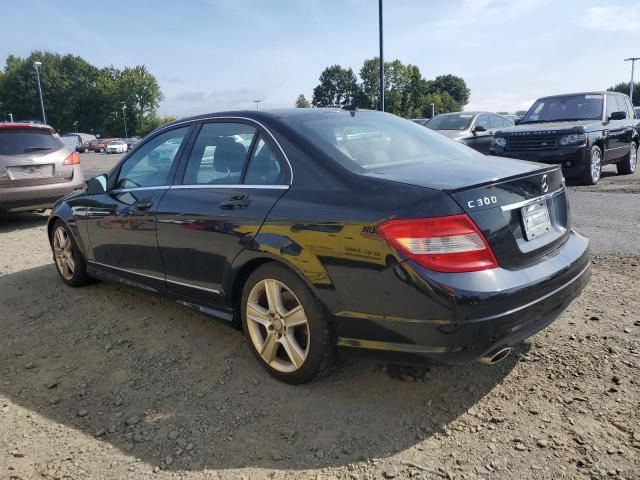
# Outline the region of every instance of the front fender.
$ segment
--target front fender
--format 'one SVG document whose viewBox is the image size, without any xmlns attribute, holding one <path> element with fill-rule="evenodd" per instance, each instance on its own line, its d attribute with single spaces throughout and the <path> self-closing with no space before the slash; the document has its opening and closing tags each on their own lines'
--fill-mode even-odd
<svg viewBox="0 0 640 480">
<path fill-rule="evenodd" d="M 83 226 L 77 220 L 78 215 L 80 210 L 86 211 L 86 207 L 74 207 L 64 200 L 58 202 L 51 211 L 47 223 L 47 231 L 49 243 L 51 243 L 53 231 L 53 226 L 57 220 L 62 220 L 68 227 L 81 253 L 85 259 L 90 258 L 90 247 L 87 242 L 86 237 L 81 230 Z"/>
</svg>

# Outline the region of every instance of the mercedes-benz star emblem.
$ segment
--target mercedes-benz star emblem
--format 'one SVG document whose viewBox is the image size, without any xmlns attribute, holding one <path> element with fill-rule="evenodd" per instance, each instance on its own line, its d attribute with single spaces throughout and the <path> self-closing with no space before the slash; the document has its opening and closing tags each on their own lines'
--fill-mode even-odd
<svg viewBox="0 0 640 480">
<path fill-rule="evenodd" d="M 548 181 L 548 177 L 546 173 L 545 175 L 542 176 L 541 188 L 543 193 L 547 193 L 549 189 Z"/>
</svg>

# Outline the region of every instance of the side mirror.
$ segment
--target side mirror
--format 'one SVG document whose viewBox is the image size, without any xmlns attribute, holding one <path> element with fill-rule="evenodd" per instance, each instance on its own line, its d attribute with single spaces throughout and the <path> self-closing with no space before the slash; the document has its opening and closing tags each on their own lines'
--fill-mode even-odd
<svg viewBox="0 0 640 480">
<path fill-rule="evenodd" d="M 473 131 L 476 132 L 483 132 L 487 131 L 487 128 L 485 126 L 481 125 L 476 125 L 478 126 L 475 126 Z"/>
<path fill-rule="evenodd" d="M 518 125 L 521 121 L 521 119 L 515 119 L 514 122 L 515 125 Z"/>
<path fill-rule="evenodd" d="M 627 118 L 627 113 L 623 111 L 615 111 L 617 112 L 612 112 L 612 113 L 609 119 L 612 120 L 623 120 Z"/>
<path fill-rule="evenodd" d="M 105 193 L 107 189 L 107 174 L 103 174 L 90 178 L 87 182 L 87 193 L 90 195 L 96 195 Z"/>
</svg>

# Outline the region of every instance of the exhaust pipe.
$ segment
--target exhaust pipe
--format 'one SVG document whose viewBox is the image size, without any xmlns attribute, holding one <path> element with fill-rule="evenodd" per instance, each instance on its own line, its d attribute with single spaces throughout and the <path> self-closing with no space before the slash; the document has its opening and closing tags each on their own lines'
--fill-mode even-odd
<svg viewBox="0 0 640 480">
<path fill-rule="evenodd" d="M 509 347 L 501 347 L 480 358 L 479 361 L 485 364 L 492 365 L 500 362 L 507 358 L 511 353 L 513 348 Z"/>
</svg>

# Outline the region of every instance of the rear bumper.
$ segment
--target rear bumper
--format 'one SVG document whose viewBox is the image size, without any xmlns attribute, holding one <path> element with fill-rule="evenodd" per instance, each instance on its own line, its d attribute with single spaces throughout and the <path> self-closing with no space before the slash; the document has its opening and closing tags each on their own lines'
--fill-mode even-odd
<svg viewBox="0 0 640 480">
<path fill-rule="evenodd" d="M 589 164 L 589 149 L 584 145 L 579 147 L 564 147 L 551 150 L 541 151 L 526 151 L 508 150 L 492 148 L 489 155 L 492 155 L 550 164 L 562 165 L 563 174 L 568 177 L 579 175 Z"/>
<path fill-rule="evenodd" d="M 447 274 L 429 271 L 408 261 L 400 264 L 408 278 L 414 278 L 413 290 L 420 288 L 424 293 L 426 306 L 441 305 L 439 318 L 433 318 L 431 307 L 410 316 L 395 317 L 348 312 L 338 312 L 336 320 L 339 345 L 431 357 L 445 363 L 459 363 L 477 359 L 500 347 L 515 345 L 552 323 L 582 291 L 590 278 L 589 241 L 573 231 L 566 243 L 544 260 L 534 265 L 516 270 L 499 269 L 461 274 Z M 419 276 L 413 277 L 409 270 L 413 270 Z M 421 281 L 421 286 L 415 284 L 415 280 Z"/>
<path fill-rule="evenodd" d="M 49 184 L 28 186 L 4 188 L 0 188 L 0 211 L 12 212 L 34 210 L 48 208 L 52 207 L 55 202 L 66 195 L 74 191 L 84 187 L 85 181 L 82 171 L 79 165 L 74 166 L 73 177 L 71 181 L 53 184 Z"/>
</svg>

